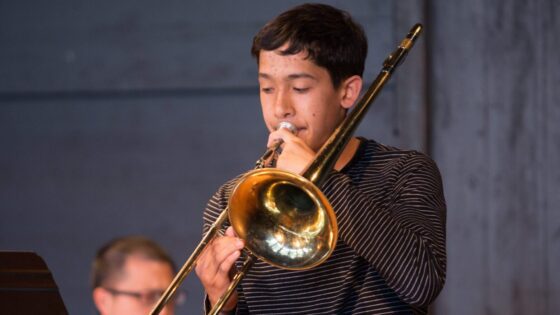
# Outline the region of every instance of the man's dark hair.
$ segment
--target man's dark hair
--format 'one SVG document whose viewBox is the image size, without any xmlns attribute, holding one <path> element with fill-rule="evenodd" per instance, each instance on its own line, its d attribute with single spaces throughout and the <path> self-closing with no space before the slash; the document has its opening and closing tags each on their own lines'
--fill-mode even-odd
<svg viewBox="0 0 560 315">
<path fill-rule="evenodd" d="M 367 54 L 367 39 L 361 26 L 354 21 L 348 13 L 328 5 L 322 4 L 304 4 L 286 11 L 265 25 L 254 38 L 251 53 L 259 62 L 259 54 L 261 50 L 272 51 L 287 43 L 288 47 L 282 51 L 282 55 L 291 55 L 304 51 L 308 53 L 308 58 L 321 67 L 326 68 L 330 75 L 334 88 L 338 87 L 343 80 L 353 75 L 363 75 L 365 61 Z"/>
<path fill-rule="evenodd" d="M 153 241 L 144 237 L 138 236 L 129 236 L 118 238 L 111 241 L 99 249 L 92 265 L 92 273 L 91 275 L 92 287 L 95 288 L 105 285 L 122 275 L 123 266 L 127 258 L 133 256 L 169 264 L 173 271 L 175 271 L 175 264 L 165 250 Z"/>
</svg>

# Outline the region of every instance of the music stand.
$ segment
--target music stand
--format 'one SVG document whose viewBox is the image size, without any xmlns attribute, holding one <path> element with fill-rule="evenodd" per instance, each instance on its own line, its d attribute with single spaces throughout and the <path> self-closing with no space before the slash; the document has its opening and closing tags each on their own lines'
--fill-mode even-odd
<svg viewBox="0 0 560 315">
<path fill-rule="evenodd" d="M 47 266 L 41 257 L 32 252 L 18 252 L 0 251 L 0 313 L 21 315 L 26 314 L 64 315 L 68 314 L 58 290 L 58 288 Z"/>
</svg>

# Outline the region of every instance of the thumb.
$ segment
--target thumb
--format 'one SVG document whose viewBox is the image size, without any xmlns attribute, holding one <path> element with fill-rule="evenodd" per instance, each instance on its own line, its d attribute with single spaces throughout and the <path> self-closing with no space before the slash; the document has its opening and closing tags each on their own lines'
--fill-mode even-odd
<svg viewBox="0 0 560 315">
<path fill-rule="evenodd" d="M 232 226 L 231 226 L 226 229 L 225 234 L 227 236 L 234 237 L 238 237 L 234 230 Z"/>
</svg>

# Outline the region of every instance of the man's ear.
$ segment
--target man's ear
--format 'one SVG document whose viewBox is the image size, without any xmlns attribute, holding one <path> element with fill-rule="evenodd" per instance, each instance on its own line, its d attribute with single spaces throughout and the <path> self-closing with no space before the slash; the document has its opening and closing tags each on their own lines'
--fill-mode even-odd
<svg viewBox="0 0 560 315">
<path fill-rule="evenodd" d="M 101 315 L 109 314 L 110 305 L 111 301 L 111 294 L 107 291 L 100 287 L 96 287 L 93 291 L 92 295 L 94 303 L 96 307 Z"/>
<path fill-rule="evenodd" d="M 354 75 L 344 80 L 341 84 L 341 105 L 346 109 L 350 109 L 357 100 L 360 94 L 363 82 L 362 78 L 358 75 Z"/>
</svg>

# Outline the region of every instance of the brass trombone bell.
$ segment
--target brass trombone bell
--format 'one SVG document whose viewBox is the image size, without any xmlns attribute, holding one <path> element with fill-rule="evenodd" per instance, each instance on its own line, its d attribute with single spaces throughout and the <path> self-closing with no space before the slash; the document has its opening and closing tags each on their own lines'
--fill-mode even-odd
<svg viewBox="0 0 560 315">
<path fill-rule="evenodd" d="M 335 214 L 327 199 L 319 189 L 309 180 L 296 174 L 276 169 L 257 169 L 246 174 L 232 193 L 229 203 L 229 222 L 239 237 L 245 241 L 245 245 L 249 252 L 266 262 L 280 268 L 292 270 L 299 270 L 311 268 L 325 261 L 334 249 L 336 243 L 338 231 Z"/>
</svg>

